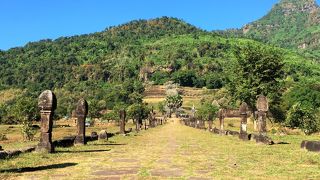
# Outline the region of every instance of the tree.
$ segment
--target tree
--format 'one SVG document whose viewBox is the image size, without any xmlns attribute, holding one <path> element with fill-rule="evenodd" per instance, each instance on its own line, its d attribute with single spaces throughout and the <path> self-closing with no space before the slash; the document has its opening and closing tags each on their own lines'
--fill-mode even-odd
<svg viewBox="0 0 320 180">
<path fill-rule="evenodd" d="M 206 102 L 202 104 L 199 108 L 196 113 L 199 118 L 206 121 L 211 121 L 216 118 L 218 110 L 219 110 L 219 107 L 209 102 Z"/>
<path fill-rule="evenodd" d="M 36 134 L 36 130 L 32 127 L 32 120 L 34 120 L 37 118 L 37 114 L 39 114 L 37 108 L 37 103 L 35 99 L 31 97 L 25 96 L 21 97 L 15 102 L 15 103 L 11 109 L 10 113 L 15 119 L 23 125 L 21 129 L 22 133 L 23 136 L 25 140 L 33 140 L 34 135 Z"/>
<path fill-rule="evenodd" d="M 166 83 L 166 96 L 165 103 L 166 105 L 169 109 L 169 117 L 171 117 L 172 112 L 181 107 L 183 102 L 182 97 L 179 93 L 177 89 L 179 85 L 178 84 L 174 84 L 170 81 Z"/>
<path fill-rule="evenodd" d="M 129 112 L 127 113 L 129 117 L 136 121 L 136 130 L 138 131 L 140 130 L 140 126 L 142 123 L 142 121 L 143 119 L 147 119 L 150 112 L 150 108 L 146 105 L 148 104 L 140 103 L 137 103 L 130 105 L 127 110 Z"/>
<path fill-rule="evenodd" d="M 277 108 L 282 92 L 282 85 L 281 80 L 284 76 L 283 67 L 284 66 L 282 53 L 276 48 L 267 46 L 252 44 L 248 44 L 241 47 L 236 50 L 235 55 L 237 59 L 237 64 L 232 68 L 233 73 L 230 79 L 231 83 L 229 84 L 228 88 L 235 100 L 240 100 L 247 103 L 250 108 L 255 112 L 256 106 L 255 108 L 256 100 L 258 95 L 262 94 L 268 97 L 270 104 L 270 110 L 272 111 L 273 108 Z"/>
<path fill-rule="evenodd" d="M 165 110 L 165 103 L 163 102 L 159 102 L 158 105 L 158 109 L 161 114 L 164 115 L 166 111 Z"/>
<path fill-rule="evenodd" d="M 170 110 L 170 112 L 169 113 L 171 118 L 171 113 L 174 112 L 175 112 L 175 110 L 181 107 L 183 102 L 182 98 L 180 94 L 175 94 L 177 95 L 167 95 L 166 98 L 165 103 L 166 101 L 166 105 Z"/>
</svg>

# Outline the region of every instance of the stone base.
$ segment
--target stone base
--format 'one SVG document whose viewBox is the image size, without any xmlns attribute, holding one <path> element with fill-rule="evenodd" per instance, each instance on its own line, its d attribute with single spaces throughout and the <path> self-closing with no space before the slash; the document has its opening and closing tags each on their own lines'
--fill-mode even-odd
<svg viewBox="0 0 320 180">
<path fill-rule="evenodd" d="M 320 141 L 302 141 L 301 146 L 301 148 L 305 149 L 309 151 L 316 152 L 320 152 Z"/>
<path fill-rule="evenodd" d="M 101 140 L 99 139 L 104 139 L 108 140 L 108 135 L 106 130 L 101 130 L 98 135 L 98 139 Z"/>
<path fill-rule="evenodd" d="M 261 143 L 271 145 L 275 144 L 274 143 L 271 138 L 268 137 L 264 135 L 254 135 L 253 137 L 256 141 L 256 143 Z"/>
<path fill-rule="evenodd" d="M 85 137 L 83 136 L 76 136 L 75 141 L 74 139 L 74 144 L 77 145 L 85 145 L 86 143 Z"/>
<path fill-rule="evenodd" d="M 233 131 L 227 130 L 226 133 L 226 135 L 235 136 L 239 136 L 240 133 L 237 131 Z"/>
<path fill-rule="evenodd" d="M 247 133 L 240 133 L 239 135 L 239 139 L 246 141 L 250 140 Z"/>
<path fill-rule="evenodd" d="M 54 147 L 52 143 L 42 144 L 41 143 L 37 145 L 36 150 L 37 152 L 52 153 L 54 152 Z"/>
<path fill-rule="evenodd" d="M 70 136 L 66 137 L 62 138 L 64 139 L 54 141 L 53 143 L 54 147 L 69 147 L 73 146 L 75 138 L 75 136 Z"/>
<path fill-rule="evenodd" d="M 8 153 L 5 151 L 0 151 L 0 159 L 4 159 L 8 157 Z"/>
<path fill-rule="evenodd" d="M 52 143 L 52 134 L 50 133 L 46 133 L 42 132 L 40 136 L 40 142 L 37 146 L 36 149 L 36 151 L 41 152 L 51 153 L 54 152 L 54 145 Z"/>
</svg>

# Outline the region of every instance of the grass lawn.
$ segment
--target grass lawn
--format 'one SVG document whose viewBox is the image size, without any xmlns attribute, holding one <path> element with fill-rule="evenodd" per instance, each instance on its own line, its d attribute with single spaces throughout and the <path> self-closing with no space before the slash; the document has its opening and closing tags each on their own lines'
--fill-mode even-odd
<svg viewBox="0 0 320 180">
<path fill-rule="evenodd" d="M 170 119 L 168 124 L 144 131 L 138 134 L 132 133 L 128 136 L 114 136 L 107 141 L 99 141 L 91 142 L 86 146 L 81 146 L 66 148 L 56 148 L 57 152 L 53 154 L 28 153 L 8 160 L 0 160 L 0 179 L 29 179 L 33 178 L 38 179 L 103 179 L 114 178 L 129 179 L 133 178 L 138 179 L 190 179 L 194 178 L 221 179 L 233 179 L 237 178 L 254 179 L 320 179 L 320 173 L 319 169 L 320 161 L 320 157 L 318 153 L 308 152 L 304 150 L 300 149 L 300 142 L 305 139 L 316 139 L 320 136 L 289 135 L 287 136 L 272 136 L 278 140 L 289 143 L 269 146 L 265 145 L 257 144 L 253 142 L 244 142 L 235 137 L 215 135 L 206 131 L 195 129 L 181 125 L 176 120 Z"/>
</svg>

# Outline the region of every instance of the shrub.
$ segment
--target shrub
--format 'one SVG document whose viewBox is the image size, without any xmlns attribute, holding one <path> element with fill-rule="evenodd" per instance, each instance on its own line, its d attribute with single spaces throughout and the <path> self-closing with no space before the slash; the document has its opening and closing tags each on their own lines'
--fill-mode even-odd
<svg viewBox="0 0 320 180">
<path fill-rule="evenodd" d="M 297 103 L 293 105 L 288 112 L 286 120 L 286 124 L 291 127 L 297 127 L 304 131 L 305 134 L 309 135 L 320 130 L 320 124 L 317 115 L 317 111 L 310 108 L 306 106 L 305 107 L 300 104 L 301 103 Z"/>
</svg>

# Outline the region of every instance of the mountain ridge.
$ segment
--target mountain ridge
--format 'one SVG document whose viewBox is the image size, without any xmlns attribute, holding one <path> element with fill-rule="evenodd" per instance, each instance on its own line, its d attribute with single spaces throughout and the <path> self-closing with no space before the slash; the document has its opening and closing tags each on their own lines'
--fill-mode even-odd
<svg viewBox="0 0 320 180">
<path fill-rule="evenodd" d="M 319 6 L 315 0 L 281 0 L 279 3 L 275 4 L 271 10 L 262 18 L 246 25 L 241 29 L 242 33 L 244 37 L 250 38 L 274 44 L 277 44 L 283 47 L 290 48 L 304 49 L 313 50 L 319 50 L 320 44 L 320 10 Z"/>
</svg>

